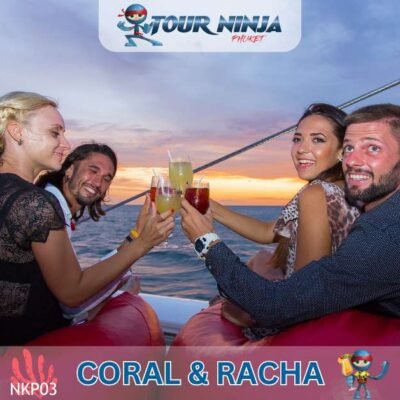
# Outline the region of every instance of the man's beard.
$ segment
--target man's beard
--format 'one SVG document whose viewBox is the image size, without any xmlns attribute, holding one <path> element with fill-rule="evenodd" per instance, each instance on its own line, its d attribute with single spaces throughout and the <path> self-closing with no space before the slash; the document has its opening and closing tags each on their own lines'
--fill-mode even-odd
<svg viewBox="0 0 400 400">
<path fill-rule="evenodd" d="M 79 172 L 75 172 L 69 180 L 68 184 L 69 186 L 69 191 L 74 195 L 76 200 L 79 205 L 83 207 L 85 206 L 89 206 L 97 201 L 102 198 L 102 197 L 101 193 L 97 191 L 97 194 L 96 194 L 92 196 L 88 197 L 81 195 L 79 186 L 79 182 L 77 178 Z"/>
<path fill-rule="evenodd" d="M 101 199 L 101 195 L 99 194 L 89 198 L 86 197 L 81 195 L 79 192 L 76 198 L 77 202 L 82 206 L 89 206 L 94 203 L 100 199 Z"/>
<path fill-rule="evenodd" d="M 345 197 L 347 202 L 351 205 L 359 207 L 381 199 L 394 192 L 400 186 L 400 162 L 398 162 L 390 172 L 384 175 L 382 175 L 377 183 L 372 183 L 367 189 L 361 190 L 352 190 L 345 184 Z M 350 169 L 346 173 L 366 173 L 361 169 Z M 369 173 L 373 180 L 374 176 L 373 173 Z"/>
</svg>

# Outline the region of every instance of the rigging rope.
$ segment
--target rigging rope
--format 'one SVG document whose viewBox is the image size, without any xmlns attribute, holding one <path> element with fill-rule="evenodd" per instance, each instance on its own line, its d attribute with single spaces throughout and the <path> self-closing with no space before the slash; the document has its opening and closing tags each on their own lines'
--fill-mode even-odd
<svg viewBox="0 0 400 400">
<path fill-rule="evenodd" d="M 287 133 L 289 133 L 295 129 L 297 125 L 293 125 L 289 127 L 250 144 L 210 162 L 198 167 L 192 170 L 194 173 L 205 170 L 226 160 L 234 157 L 266 142 L 272 139 Z M 343 109 L 369 98 L 394 87 L 400 84 L 400 79 L 391 82 L 352 99 L 336 107 Z M 146 190 L 105 209 L 106 213 L 143 196 L 150 191 Z M 79 223 L 84 222 L 90 219 L 88 216 L 80 220 Z"/>
</svg>

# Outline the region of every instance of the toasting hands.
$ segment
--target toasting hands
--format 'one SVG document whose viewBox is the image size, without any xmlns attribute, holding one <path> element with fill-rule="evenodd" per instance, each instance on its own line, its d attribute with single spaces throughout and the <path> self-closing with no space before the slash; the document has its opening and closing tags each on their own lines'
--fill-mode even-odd
<svg viewBox="0 0 400 400">
<path fill-rule="evenodd" d="M 166 240 L 173 230 L 175 226 L 173 215 L 173 211 L 169 210 L 161 214 L 157 214 L 154 203 L 150 202 L 148 198 L 146 198 L 145 204 L 139 215 L 138 224 L 139 226 L 139 218 L 141 221 L 142 228 L 138 228 L 140 234 L 137 240 L 142 242 L 145 248 L 149 250 L 153 247 L 161 243 Z"/>
<path fill-rule="evenodd" d="M 210 232 L 214 232 L 213 225 L 213 220 L 211 212 L 209 208 L 205 215 L 202 214 L 198 211 L 186 200 L 182 198 L 181 204 L 181 208 L 180 212 L 182 217 L 181 224 L 184 232 L 188 238 L 193 244 L 196 238 Z"/>
</svg>

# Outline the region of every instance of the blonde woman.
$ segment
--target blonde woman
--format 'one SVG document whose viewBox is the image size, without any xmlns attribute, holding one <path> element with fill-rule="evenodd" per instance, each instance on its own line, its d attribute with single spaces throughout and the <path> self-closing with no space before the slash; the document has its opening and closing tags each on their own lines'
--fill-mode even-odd
<svg viewBox="0 0 400 400">
<path fill-rule="evenodd" d="M 151 206 L 147 211 L 147 220 L 138 238 L 122 247 L 118 253 L 110 258 L 82 271 L 79 265 L 65 229 L 65 221 L 57 199 L 32 183 L 41 171 L 60 169 L 64 157 L 70 146 L 65 137 L 65 123 L 54 101 L 39 94 L 26 92 L 12 92 L 0 97 L 0 320 L 2 328 L 0 332 L 0 345 L 21 345 L 40 335 L 69 324 L 63 317 L 58 302 L 73 307 L 77 306 L 118 277 L 155 245 L 165 240 L 174 227 L 170 211 L 158 216 Z"/>
</svg>

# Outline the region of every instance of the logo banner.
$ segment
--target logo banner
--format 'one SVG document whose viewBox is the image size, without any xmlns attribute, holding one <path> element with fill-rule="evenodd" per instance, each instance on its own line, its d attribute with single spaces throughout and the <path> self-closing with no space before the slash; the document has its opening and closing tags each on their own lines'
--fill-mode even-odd
<svg viewBox="0 0 400 400">
<path fill-rule="evenodd" d="M 150 0 L 137 3 L 125 0 L 99 0 L 99 40 L 106 49 L 116 52 L 287 52 L 297 47 L 301 37 L 301 0 L 249 0 L 245 2 L 237 0 L 194 0 L 186 3 L 181 0 Z"/>
<path fill-rule="evenodd" d="M 400 347 L 383 347 L 355 348 L 351 346 L 329 347 L 275 347 L 271 346 L 193 347 L 172 347 L 167 348 L 161 347 L 11 347 L 4 349 L 0 359 L 0 399 L 5 400 L 22 398 L 27 399 L 60 399 L 64 400 L 111 399 L 214 400 L 227 399 L 232 400 L 255 399 L 294 400 L 299 399 L 350 400 L 354 398 L 395 399 L 400 390 L 399 372 L 400 368 Z"/>
</svg>

